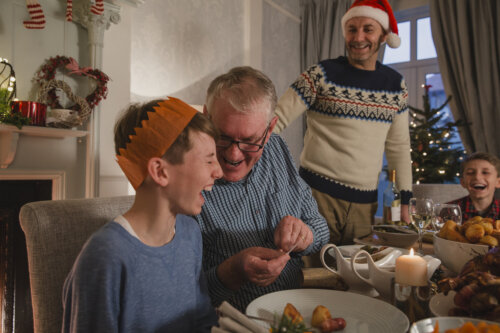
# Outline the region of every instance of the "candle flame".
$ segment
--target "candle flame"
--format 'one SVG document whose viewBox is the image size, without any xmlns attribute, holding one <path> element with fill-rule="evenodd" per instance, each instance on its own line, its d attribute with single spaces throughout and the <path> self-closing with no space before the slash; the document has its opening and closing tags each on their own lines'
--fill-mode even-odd
<svg viewBox="0 0 500 333">
<path fill-rule="evenodd" d="M 412 256 L 414 255 L 414 251 L 412 247 L 410 250 L 410 251 L 409 255 Z"/>
</svg>

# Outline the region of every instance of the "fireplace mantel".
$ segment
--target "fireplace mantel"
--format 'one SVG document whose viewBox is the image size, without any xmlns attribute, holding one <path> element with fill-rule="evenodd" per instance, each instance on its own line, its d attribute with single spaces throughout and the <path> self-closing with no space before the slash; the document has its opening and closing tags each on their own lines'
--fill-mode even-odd
<svg viewBox="0 0 500 333">
<path fill-rule="evenodd" d="M 0 124 L 0 168 L 4 169 L 8 167 L 15 157 L 19 135 L 25 135 L 43 137 L 47 137 L 57 139 L 68 137 L 82 137 L 88 135 L 88 131 L 44 127 L 34 126 L 24 126 L 20 129 L 15 126 Z"/>
</svg>

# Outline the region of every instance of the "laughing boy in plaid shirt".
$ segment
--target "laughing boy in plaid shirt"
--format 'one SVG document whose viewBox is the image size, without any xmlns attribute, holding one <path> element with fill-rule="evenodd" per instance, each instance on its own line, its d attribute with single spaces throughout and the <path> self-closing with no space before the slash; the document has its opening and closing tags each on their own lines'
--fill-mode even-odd
<svg viewBox="0 0 500 333">
<path fill-rule="evenodd" d="M 496 220 L 500 219 L 500 199 L 495 199 L 495 190 L 500 187 L 500 159 L 493 155 L 483 152 L 479 152 L 468 156 L 461 166 L 461 185 L 469 192 L 469 196 L 464 197 L 451 202 L 450 203 L 459 205 L 462 212 L 462 221 L 465 221 L 475 216 L 487 217 Z"/>
</svg>

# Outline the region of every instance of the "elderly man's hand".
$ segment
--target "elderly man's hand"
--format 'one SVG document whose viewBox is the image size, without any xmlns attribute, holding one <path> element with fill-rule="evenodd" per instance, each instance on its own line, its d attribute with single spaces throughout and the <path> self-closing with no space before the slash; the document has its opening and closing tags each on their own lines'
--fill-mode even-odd
<svg viewBox="0 0 500 333">
<path fill-rule="evenodd" d="M 259 247 L 253 247 L 244 250 L 231 257 L 218 266 L 217 270 L 217 274 L 219 278 L 225 286 L 233 290 L 239 289 L 244 282 L 248 281 L 260 286 L 266 286 L 274 282 L 278 277 L 290 258 L 290 256 L 278 250 Z"/>
<path fill-rule="evenodd" d="M 274 241 L 277 248 L 285 252 L 292 250 L 294 252 L 300 252 L 306 249 L 313 241 L 313 234 L 310 228 L 303 222 L 299 219 L 292 216 L 285 216 L 280 222 L 274 233 Z"/>
</svg>

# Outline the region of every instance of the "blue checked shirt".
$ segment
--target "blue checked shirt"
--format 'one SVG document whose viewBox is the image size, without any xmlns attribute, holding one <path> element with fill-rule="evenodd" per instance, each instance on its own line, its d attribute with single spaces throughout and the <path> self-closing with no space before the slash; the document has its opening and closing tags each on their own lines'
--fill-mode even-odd
<svg viewBox="0 0 500 333">
<path fill-rule="evenodd" d="M 318 211 L 316 203 L 307 184 L 299 176 L 288 149 L 283 139 L 276 134 L 272 134 L 259 161 L 255 165 L 247 178 L 237 182 L 229 182 L 219 179 L 211 192 L 204 192 L 205 202 L 201 214 L 195 217 L 201 228 L 203 239 L 203 265 L 207 276 L 209 291 L 214 306 L 218 306 L 222 301 L 226 300 L 242 312 L 252 300 L 262 295 L 281 290 L 299 288 L 302 280 L 301 270 L 302 266 L 301 256 L 318 252 L 329 241 L 329 232 L 326 222 Z M 301 253 L 292 253 L 289 261 L 276 281 L 264 288 L 248 282 L 235 292 L 225 287 L 216 275 L 216 267 L 230 257 L 247 248 L 256 246 L 275 249 L 274 232 L 282 218 L 289 215 L 300 219 L 310 227 L 314 237 L 313 243 Z"/>
</svg>

